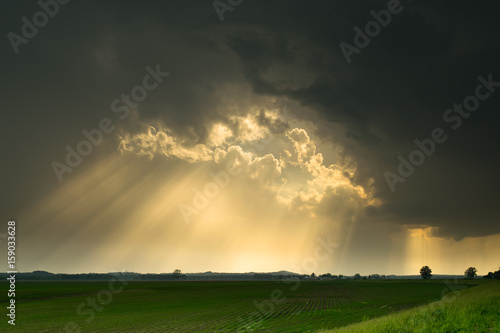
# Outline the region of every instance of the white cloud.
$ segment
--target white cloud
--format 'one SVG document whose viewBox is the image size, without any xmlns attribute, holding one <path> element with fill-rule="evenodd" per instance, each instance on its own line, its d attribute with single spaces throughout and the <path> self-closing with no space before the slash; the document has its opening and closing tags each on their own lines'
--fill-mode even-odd
<svg viewBox="0 0 500 333">
<path fill-rule="evenodd" d="M 223 145 L 226 141 L 227 140 L 233 136 L 233 134 L 230 128 L 223 124 L 215 124 L 212 128 L 210 132 L 209 138 L 209 142 L 212 147 L 218 147 Z"/>
<path fill-rule="evenodd" d="M 155 125 L 158 129 L 147 125 L 141 134 L 122 134 L 119 151 L 130 152 L 151 158 L 158 156 L 177 159 L 192 163 L 211 163 L 213 167 L 225 168 L 228 163 L 237 167 L 240 171 L 237 177 L 256 182 L 266 190 L 273 192 L 277 200 L 292 210 L 307 211 L 312 218 L 330 211 L 324 207 L 327 202 L 341 202 L 345 209 L 352 206 L 352 210 L 361 211 L 361 207 L 375 204 L 369 191 L 361 186 L 352 184 L 351 179 L 356 172 L 355 168 L 337 163 L 326 166 L 323 157 L 305 128 L 294 128 L 280 134 L 272 134 L 267 127 L 259 125 L 256 117 L 249 115 L 244 116 L 233 116 L 232 120 L 238 125 L 236 136 L 230 127 L 218 122 L 208 129 L 208 139 L 206 144 L 189 145 L 177 137 L 166 127 Z M 273 147 L 259 151 L 247 146 L 249 142 L 258 142 L 262 146 Z M 265 119 L 272 119 L 273 113 L 267 113 Z"/>
<path fill-rule="evenodd" d="M 167 130 L 156 130 L 153 126 L 148 126 L 145 132 L 133 135 L 125 133 L 120 136 L 119 152 L 131 152 L 141 156 L 145 156 L 152 158 L 157 155 L 164 156 L 168 158 L 173 157 L 190 162 L 211 161 L 213 158 L 213 151 L 203 144 L 189 145 L 169 134 Z"/>
</svg>

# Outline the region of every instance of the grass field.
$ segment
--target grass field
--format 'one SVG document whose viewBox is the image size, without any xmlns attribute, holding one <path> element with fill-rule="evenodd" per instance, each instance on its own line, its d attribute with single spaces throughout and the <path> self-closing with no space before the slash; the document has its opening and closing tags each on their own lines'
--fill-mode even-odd
<svg viewBox="0 0 500 333">
<path fill-rule="evenodd" d="M 493 281 L 489 282 L 483 281 L 478 286 L 456 293 L 446 295 L 442 301 L 393 314 L 365 322 L 354 324 L 339 329 L 320 331 L 326 333 L 384 332 L 460 332 L 500 332 L 500 283 Z"/>
<path fill-rule="evenodd" d="M 121 284 L 117 283 L 110 288 L 109 282 L 18 282 L 16 288 L 16 327 L 8 325 L 6 315 L 0 326 L 1 332 L 211 332 L 315 332 L 361 322 L 358 326 L 348 326 L 339 332 L 377 331 L 412 332 L 408 327 L 417 329 L 432 327 L 424 322 L 434 323 L 454 321 L 459 325 L 461 319 L 475 312 L 477 327 L 484 327 L 486 332 L 498 330 L 499 324 L 500 284 L 493 281 L 460 281 L 458 285 L 436 280 L 425 281 L 415 280 L 362 280 L 356 281 L 343 280 L 335 281 L 268 282 L 155 282 L 129 281 L 122 291 L 117 291 Z M 439 307 L 433 306 L 426 312 L 420 308 L 405 310 L 441 299 L 443 294 L 470 286 L 447 301 L 438 302 Z M 7 306 L 6 295 L 1 299 L 3 306 Z M 459 332 L 453 329 L 442 332 Z"/>
</svg>

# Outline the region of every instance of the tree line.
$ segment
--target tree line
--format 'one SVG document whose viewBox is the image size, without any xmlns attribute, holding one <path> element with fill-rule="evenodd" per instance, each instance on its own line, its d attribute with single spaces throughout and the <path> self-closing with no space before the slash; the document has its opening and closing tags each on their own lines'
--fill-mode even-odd
<svg viewBox="0 0 500 333">
<path fill-rule="evenodd" d="M 420 274 L 423 279 L 430 279 L 432 276 L 432 271 L 430 267 L 428 266 L 423 266 L 420 270 Z M 464 274 L 465 278 L 470 279 L 474 279 L 477 275 L 477 270 L 476 268 L 471 266 L 464 271 Z M 494 272 L 490 272 L 486 275 L 482 277 L 484 278 L 489 278 L 500 279 L 500 269 Z"/>
</svg>

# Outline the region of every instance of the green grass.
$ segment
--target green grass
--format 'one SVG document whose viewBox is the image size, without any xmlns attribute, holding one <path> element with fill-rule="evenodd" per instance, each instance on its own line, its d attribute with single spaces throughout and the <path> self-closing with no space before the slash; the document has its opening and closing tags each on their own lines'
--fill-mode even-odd
<svg viewBox="0 0 500 333">
<path fill-rule="evenodd" d="M 375 319 L 351 325 L 337 329 L 320 331 L 324 333 L 377 332 L 481 332 L 500 332 L 500 283 L 496 281 L 475 281 L 478 285 L 472 288 L 448 294 L 441 301 Z"/>
<path fill-rule="evenodd" d="M 472 281 L 459 281 L 468 286 L 479 285 L 459 292 L 459 296 L 428 313 L 421 309 L 405 310 L 440 300 L 451 288 L 442 281 L 398 280 L 374 280 L 352 281 L 343 280 L 339 281 L 303 281 L 294 289 L 295 283 L 271 282 L 130 282 L 122 292 L 112 294 L 112 300 L 107 304 L 99 306 L 98 311 L 85 304 L 87 298 L 95 298 L 100 290 L 109 290 L 108 282 L 16 282 L 16 327 L 8 326 L 6 315 L 0 324 L 0 332 L 64 332 L 67 322 L 74 322 L 82 332 L 234 332 L 238 330 L 248 332 L 315 332 L 321 329 L 329 329 L 361 322 L 360 326 L 348 326 L 348 332 L 366 331 L 395 332 L 408 332 L 415 328 L 430 332 L 446 318 L 454 318 L 450 325 L 474 319 L 475 331 L 498 327 L 499 284 L 494 282 Z M 7 284 L 3 283 L 5 291 L 0 297 L 0 306 L 7 306 Z M 84 304 L 83 314 L 77 314 L 78 304 Z M 446 329 L 442 332 L 456 332 Z M 462 305 L 470 308 L 461 309 Z"/>
</svg>

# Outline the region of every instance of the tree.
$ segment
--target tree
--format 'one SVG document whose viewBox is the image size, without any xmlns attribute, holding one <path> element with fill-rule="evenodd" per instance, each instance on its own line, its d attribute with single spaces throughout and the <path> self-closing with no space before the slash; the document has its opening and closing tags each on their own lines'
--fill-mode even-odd
<svg viewBox="0 0 500 333">
<path fill-rule="evenodd" d="M 485 276 L 482 278 L 500 279 L 500 267 L 499 270 L 498 270 L 494 272 L 490 272 Z"/>
<path fill-rule="evenodd" d="M 477 269 L 474 267 L 469 267 L 466 271 L 465 269 L 464 275 L 467 277 L 465 278 L 473 279 L 476 275 L 477 277 Z"/>
<path fill-rule="evenodd" d="M 432 271 L 429 266 L 423 266 L 420 270 L 420 275 L 421 275 L 423 279 L 430 279 L 432 276 Z"/>
<path fill-rule="evenodd" d="M 180 269 L 175 269 L 173 273 L 174 278 L 177 280 L 182 276 L 182 273 Z"/>
<path fill-rule="evenodd" d="M 356 279 L 361 279 L 361 277 L 359 273 L 356 273 L 353 278 Z"/>
</svg>

